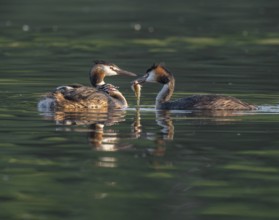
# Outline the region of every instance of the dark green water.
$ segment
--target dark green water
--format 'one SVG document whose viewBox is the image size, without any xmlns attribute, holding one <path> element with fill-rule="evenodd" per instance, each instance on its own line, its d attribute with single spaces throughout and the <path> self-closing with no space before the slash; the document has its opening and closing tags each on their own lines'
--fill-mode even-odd
<svg viewBox="0 0 279 220">
<path fill-rule="evenodd" d="M 1 101 L 0 114 L 1 155 L 0 164 L 0 219 L 122 219 L 244 219 L 279 219 L 279 107 L 278 76 L 279 64 L 279 2 L 275 0 L 209 1 L 201 0 L 187 1 L 103 1 L 88 0 L 76 1 L 28 1 L 10 0 L 0 2 L 0 97 Z M 89 85 L 88 74 L 91 62 L 96 59 L 104 59 L 115 63 L 121 67 L 141 75 L 154 62 L 165 62 L 168 69 L 176 76 L 176 88 L 174 98 L 200 93 L 218 93 L 231 95 L 261 106 L 259 111 L 253 113 L 217 116 L 172 112 L 156 112 L 151 110 L 159 85 L 146 85 L 143 89 L 142 104 L 144 108 L 138 113 L 133 108 L 136 102 L 129 83 L 134 78 L 116 77 L 107 78 L 107 82 L 117 85 L 126 96 L 131 108 L 126 111 L 108 114 L 42 114 L 37 111 L 37 102 L 41 94 L 61 85 L 75 82 Z"/>
</svg>

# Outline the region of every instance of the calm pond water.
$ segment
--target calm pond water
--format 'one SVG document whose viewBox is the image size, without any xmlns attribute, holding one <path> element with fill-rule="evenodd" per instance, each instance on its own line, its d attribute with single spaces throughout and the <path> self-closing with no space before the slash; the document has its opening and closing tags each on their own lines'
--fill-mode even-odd
<svg viewBox="0 0 279 220">
<path fill-rule="evenodd" d="M 0 66 L 1 130 L 0 219 L 122 219 L 226 219 L 279 219 L 279 192 L 279 74 L 279 1 L 252 0 L 220 1 L 216 0 L 152 1 L 105 0 L 57 1 L 11 0 L 0 3 Z M 88 73 L 91 63 L 94 59 L 104 59 L 115 63 L 125 69 L 141 74 L 154 62 L 164 62 L 176 78 L 175 98 L 198 93 L 217 93 L 232 95 L 260 106 L 260 110 L 255 112 L 214 115 L 191 112 L 157 112 L 153 110 L 155 97 L 161 85 L 144 85 L 140 111 L 135 110 L 136 101 L 128 83 L 134 78 L 116 77 L 107 78 L 107 82 L 117 85 L 126 96 L 130 104 L 130 109 L 105 114 L 97 113 L 84 114 L 59 112 L 44 114 L 37 111 L 37 102 L 42 94 L 60 85 L 71 83 L 89 84 Z"/>
</svg>

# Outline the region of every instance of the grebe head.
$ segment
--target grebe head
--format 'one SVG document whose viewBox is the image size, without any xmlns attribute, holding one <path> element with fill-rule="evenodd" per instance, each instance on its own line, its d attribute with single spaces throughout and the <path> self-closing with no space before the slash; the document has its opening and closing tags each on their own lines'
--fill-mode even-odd
<svg viewBox="0 0 279 220">
<path fill-rule="evenodd" d="M 173 81 L 173 75 L 165 68 L 163 64 L 154 64 L 149 68 L 148 68 L 145 75 L 137 79 L 136 80 L 138 84 L 142 84 L 146 82 L 156 83 L 165 84 L 169 83 L 172 79 Z"/>
<path fill-rule="evenodd" d="M 98 61 L 94 61 L 94 64 L 89 73 L 91 83 L 93 87 L 99 86 L 105 84 L 104 79 L 107 76 L 122 75 L 131 76 L 135 76 L 137 75 L 133 73 L 122 69 L 120 68 L 116 65 L 115 64 L 100 60 L 96 60 Z"/>
</svg>

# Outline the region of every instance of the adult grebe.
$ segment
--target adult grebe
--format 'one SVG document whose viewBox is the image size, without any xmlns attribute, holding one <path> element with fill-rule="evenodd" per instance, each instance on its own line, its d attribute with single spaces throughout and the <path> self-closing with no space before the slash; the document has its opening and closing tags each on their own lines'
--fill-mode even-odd
<svg viewBox="0 0 279 220">
<path fill-rule="evenodd" d="M 121 69 L 114 64 L 103 61 L 95 61 L 95 62 L 89 74 L 91 83 L 93 87 L 83 86 L 84 85 L 77 84 L 62 86 L 57 87 L 54 91 L 47 94 L 39 101 L 38 105 L 38 109 L 44 112 L 56 110 L 77 111 L 84 111 L 92 109 L 102 109 L 100 110 L 119 109 L 125 108 L 128 106 L 127 102 L 125 98 L 119 90 L 114 86 L 110 84 L 106 84 L 103 79 L 107 76 L 120 75 L 132 76 L 136 76 L 136 74 Z"/>
<path fill-rule="evenodd" d="M 197 95 L 178 99 L 173 101 L 169 101 L 173 93 L 175 85 L 175 80 L 172 74 L 161 64 L 155 65 L 155 64 L 149 68 L 144 76 L 138 79 L 133 82 L 134 83 L 142 84 L 146 82 L 155 82 L 163 84 L 163 87 L 156 97 L 156 109 L 164 109 L 168 110 L 172 109 L 183 110 L 236 110 L 253 110 L 257 109 L 256 106 L 246 103 L 236 98 L 228 96 L 218 95 Z"/>
</svg>

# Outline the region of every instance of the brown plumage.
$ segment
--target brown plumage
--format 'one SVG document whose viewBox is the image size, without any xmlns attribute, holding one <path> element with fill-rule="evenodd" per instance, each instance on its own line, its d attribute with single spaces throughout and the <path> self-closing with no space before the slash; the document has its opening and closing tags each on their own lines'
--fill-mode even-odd
<svg viewBox="0 0 279 220">
<path fill-rule="evenodd" d="M 56 104 L 56 108 L 63 109 L 71 110 L 72 109 L 78 109 L 82 110 L 89 109 L 99 109 L 108 108 L 109 104 L 111 100 L 109 95 L 103 92 L 93 88 L 82 86 L 84 87 L 76 88 L 77 89 L 64 92 L 58 91 L 54 92 L 53 95 Z"/>
<path fill-rule="evenodd" d="M 101 110 L 105 110 L 126 108 L 128 104 L 125 98 L 119 90 L 114 86 L 110 84 L 106 84 L 104 81 L 105 76 L 119 75 L 136 76 L 136 74 L 123 70 L 118 67 L 114 64 L 109 63 L 104 61 L 96 61 L 91 69 L 89 76 L 90 76 L 90 81 L 93 87 L 84 86 L 79 84 L 75 84 L 71 85 L 57 87 L 54 91 L 47 94 L 39 101 L 38 106 L 39 110 L 44 112 L 56 110 L 72 111 L 76 111 Z"/>
<path fill-rule="evenodd" d="M 183 98 L 172 101 L 170 99 L 173 93 L 175 85 L 175 80 L 173 76 L 163 65 L 159 64 L 160 65 L 154 65 L 147 70 L 146 74 L 142 77 L 133 82 L 141 84 L 148 82 L 156 82 L 164 85 L 163 87 L 156 97 L 156 109 L 166 109 L 189 110 L 250 110 L 254 110 L 258 108 L 253 105 L 249 104 L 238 99 L 233 97 L 220 95 L 197 95 Z"/>
</svg>

